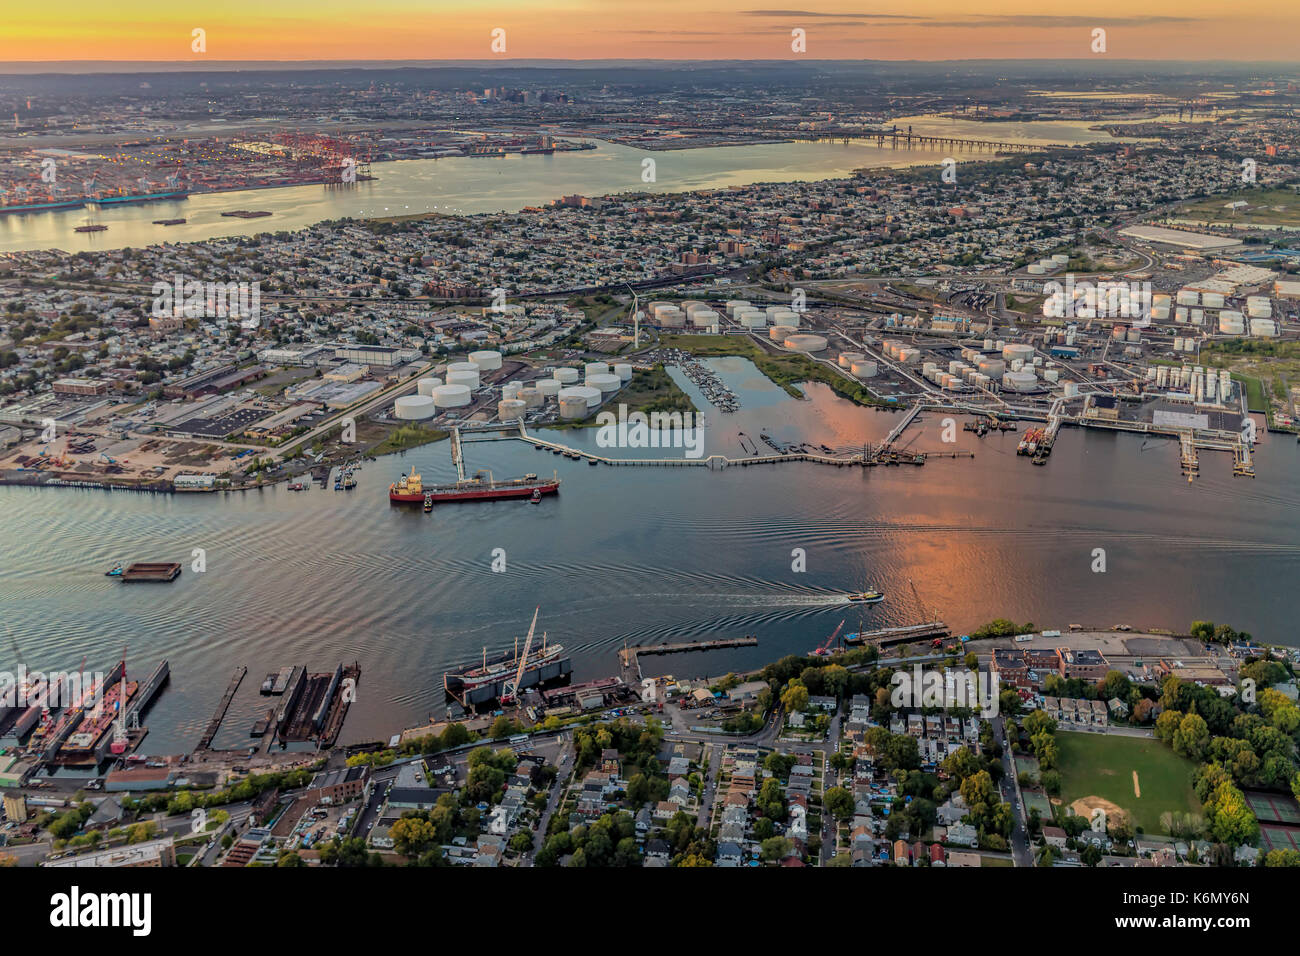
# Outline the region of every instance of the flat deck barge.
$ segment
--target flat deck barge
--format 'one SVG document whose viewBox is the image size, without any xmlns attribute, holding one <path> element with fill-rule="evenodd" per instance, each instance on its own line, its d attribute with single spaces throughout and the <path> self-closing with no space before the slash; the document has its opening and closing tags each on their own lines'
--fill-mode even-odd
<svg viewBox="0 0 1300 956">
<path fill-rule="evenodd" d="M 181 575 L 182 567 L 180 563 L 134 563 L 127 567 L 120 576 L 120 580 L 127 582 L 169 582 Z"/>
</svg>

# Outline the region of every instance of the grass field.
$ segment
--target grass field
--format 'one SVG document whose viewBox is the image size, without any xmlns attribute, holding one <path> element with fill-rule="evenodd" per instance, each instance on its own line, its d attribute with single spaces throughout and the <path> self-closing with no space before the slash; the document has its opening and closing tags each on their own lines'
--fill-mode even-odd
<svg viewBox="0 0 1300 956">
<path fill-rule="evenodd" d="M 1300 195 L 1290 189 L 1250 189 L 1228 195 L 1219 195 L 1195 201 L 1180 208 L 1173 214 L 1174 218 L 1182 218 L 1205 222 L 1236 223 L 1259 226 L 1282 225 L 1292 226 L 1300 225 Z M 1248 205 L 1234 214 L 1226 205 L 1235 201 L 1245 201 Z"/>
<path fill-rule="evenodd" d="M 1056 736 L 1060 752 L 1061 796 L 1066 805 L 1084 797 L 1099 797 L 1116 805 L 1129 813 L 1135 825 L 1147 832 L 1163 833 L 1159 818 L 1165 811 L 1200 812 L 1201 808 L 1191 785 L 1194 764 L 1174 754 L 1168 746 L 1151 738 L 1136 738 L 1116 735 L 1060 732 Z M 1140 795 L 1135 794 L 1134 771 Z"/>
</svg>

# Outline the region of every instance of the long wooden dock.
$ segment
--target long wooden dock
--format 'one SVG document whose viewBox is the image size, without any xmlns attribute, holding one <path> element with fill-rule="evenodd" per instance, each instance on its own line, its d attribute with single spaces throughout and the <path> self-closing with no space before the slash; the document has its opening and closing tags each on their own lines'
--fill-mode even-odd
<svg viewBox="0 0 1300 956">
<path fill-rule="evenodd" d="M 200 751 L 208 749 L 216 735 L 224 719 L 226 713 L 247 671 L 247 667 L 241 665 L 235 669 L 232 679 L 196 749 Z"/>
</svg>

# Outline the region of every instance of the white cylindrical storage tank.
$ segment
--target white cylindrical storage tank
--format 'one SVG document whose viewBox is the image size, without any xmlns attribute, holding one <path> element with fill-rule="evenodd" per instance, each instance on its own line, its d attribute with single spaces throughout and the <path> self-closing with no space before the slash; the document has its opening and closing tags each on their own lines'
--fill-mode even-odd
<svg viewBox="0 0 1300 956">
<path fill-rule="evenodd" d="M 594 361 L 587 363 L 584 367 L 584 378 L 588 379 L 594 375 L 604 375 L 609 374 L 609 366 L 607 362 Z"/>
<path fill-rule="evenodd" d="M 751 329 L 762 329 L 767 327 L 767 319 L 766 315 L 760 312 L 746 312 L 740 316 L 740 323 L 744 328 Z"/>
<path fill-rule="evenodd" d="M 1174 322 L 1182 324 L 1186 324 L 1188 321 L 1189 312 L 1187 307 L 1183 306 L 1179 306 L 1175 308 L 1174 315 Z"/>
<path fill-rule="evenodd" d="M 1163 322 L 1168 320 L 1170 316 L 1170 309 L 1168 305 L 1153 305 L 1151 309 L 1151 320 L 1156 321 Z"/>
<path fill-rule="evenodd" d="M 1201 304 L 1206 307 L 1211 308 L 1223 308 L 1225 304 L 1225 299 L 1223 293 L 1206 291 L 1201 295 Z"/>
<path fill-rule="evenodd" d="M 1069 263 L 1069 254 L 1061 253 L 1051 255 L 1050 260 L 1055 265 L 1064 265 Z"/>
<path fill-rule="evenodd" d="M 522 389 L 522 383 L 517 382 L 509 382 L 502 386 L 502 395 L 503 399 L 513 399 L 518 397 L 519 393 Z"/>
<path fill-rule="evenodd" d="M 587 403 L 588 408 L 594 408 L 600 404 L 602 395 L 601 390 L 595 386 L 584 385 L 565 388 L 560 393 L 560 399 L 569 398 L 581 399 Z"/>
<path fill-rule="evenodd" d="M 578 369 L 570 367 L 561 367 L 555 369 L 553 375 L 554 379 L 564 385 L 575 384 L 579 379 L 581 374 Z"/>
<path fill-rule="evenodd" d="M 866 378 L 875 377 L 878 372 L 878 367 L 875 361 L 864 358 L 853 361 L 850 366 L 850 370 L 853 375 L 860 378 Z"/>
<path fill-rule="evenodd" d="M 964 367 L 964 365 L 961 361 L 949 361 L 947 369 L 950 374 L 958 375 Z"/>
<path fill-rule="evenodd" d="M 628 382 L 633 378 L 634 370 L 633 366 L 629 363 L 618 363 L 612 366 L 612 373 L 618 376 L 622 382 Z"/>
<path fill-rule="evenodd" d="M 978 367 L 980 372 L 994 378 L 1000 378 L 1002 374 L 1006 371 L 1006 361 L 1001 359 L 987 358 L 980 361 Z"/>
<path fill-rule="evenodd" d="M 1018 359 L 1024 361 L 1031 359 L 1034 353 L 1033 347 L 1027 344 L 1011 343 L 1002 347 L 1001 353 L 1004 359 L 1009 360 L 1014 360 Z"/>
<path fill-rule="evenodd" d="M 416 394 L 399 397 L 394 404 L 394 415 L 397 419 L 405 421 L 422 420 L 434 417 L 437 411 L 434 397 Z"/>
<path fill-rule="evenodd" d="M 1192 306 L 1200 305 L 1200 297 L 1198 292 L 1193 290 L 1184 289 L 1177 291 L 1176 300 L 1177 305 Z"/>
<path fill-rule="evenodd" d="M 1037 380 L 1034 373 L 1026 371 L 1007 371 L 1002 378 L 1002 387 L 1012 391 L 1029 391 L 1037 387 Z"/>
<path fill-rule="evenodd" d="M 728 315 L 734 316 L 737 309 L 752 306 L 749 300 L 727 300 L 725 304 L 725 309 Z"/>
<path fill-rule="evenodd" d="M 591 375 L 586 378 L 586 384 L 591 387 L 599 389 L 602 393 L 607 394 L 617 391 L 622 386 L 622 381 L 617 375 L 610 373 L 611 374 Z"/>
<path fill-rule="evenodd" d="M 444 383 L 437 377 L 426 377 L 418 380 L 417 385 L 417 391 L 420 396 L 431 396 L 436 388 Z"/>
<path fill-rule="evenodd" d="M 1079 392 L 1079 385 L 1074 382 L 1066 382 L 1064 388 L 1064 394 L 1066 398 L 1074 398 L 1078 396 Z"/>
<path fill-rule="evenodd" d="M 694 327 L 701 328 L 707 328 L 720 322 L 720 314 L 713 310 L 705 308 L 700 308 L 690 314 L 690 319 Z"/>
<path fill-rule="evenodd" d="M 774 322 L 798 327 L 799 319 L 798 313 L 786 308 L 778 308 L 775 313 L 769 313 L 770 318 Z"/>
<path fill-rule="evenodd" d="M 793 334 L 786 338 L 783 343 L 786 348 L 802 352 L 811 353 L 823 351 L 827 348 L 828 343 L 826 338 L 821 335 L 805 334 Z"/>
<path fill-rule="evenodd" d="M 436 388 L 432 397 L 439 408 L 463 407 L 469 405 L 471 401 L 471 389 L 468 385 L 449 382 Z"/>
<path fill-rule="evenodd" d="M 921 354 L 919 350 L 912 348 L 903 348 L 899 350 L 898 359 L 902 364 L 913 365 L 919 363 Z"/>
<path fill-rule="evenodd" d="M 795 327 L 784 325 L 771 326 L 768 330 L 769 338 L 774 341 L 782 342 L 790 335 L 796 331 Z"/>
<path fill-rule="evenodd" d="M 521 389 L 518 394 L 518 399 L 524 402 L 526 407 L 533 408 L 543 405 L 543 396 L 539 389 L 533 386 L 529 386 Z"/>
<path fill-rule="evenodd" d="M 580 396 L 573 396 L 565 397 L 561 396 L 559 400 L 559 412 L 561 417 L 565 419 L 578 419 L 585 418 L 588 413 L 588 406 L 585 398 Z"/>
<path fill-rule="evenodd" d="M 1028 275 L 1044 275 L 1047 270 L 1041 263 L 1032 263 L 1027 266 Z"/>
<path fill-rule="evenodd" d="M 499 420 L 504 422 L 522 418 L 526 410 L 527 406 L 524 401 L 517 399 L 504 399 L 498 402 L 498 414 Z"/>
<path fill-rule="evenodd" d="M 480 385 L 479 372 L 479 366 L 471 362 L 460 362 L 449 365 L 446 377 L 446 383 L 465 385 L 471 388 L 476 388 Z"/>
<path fill-rule="evenodd" d="M 1059 378 L 1059 371 L 1056 369 L 1046 369 L 1043 373 L 1043 377 L 1047 382 L 1056 383 Z"/>
<path fill-rule="evenodd" d="M 1226 334 L 1240 334 L 1244 332 L 1244 318 L 1241 312 L 1233 310 L 1224 310 L 1219 313 L 1219 331 Z"/>
<path fill-rule="evenodd" d="M 480 350 L 469 353 L 469 360 L 477 365 L 482 371 L 490 371 L 502 368 L 502 352 L 495 350 Z"/>
<path fill-rule="evenodd" d="M 854 361 L 861 361 L 866 359 L 866 354 L 855 352 L 842 352 L 838 358 L 838 364 L 843 368 L 851 368 Z"/>
<path fill-rule="evenodd" d="M 554 398 L 558 395 L 563 386 L 562 383 L 555 379 L 544 379 L 536 382 L 535 386 L 543 399 Z"/>
<path fill-rule="evenodd" d="M 686 321 L 686 316 L 682 311 L 674 306 L 656 310 L 654 314 L 654 321 L 660 326 L 672 328 L 679 328 L 684 326 Z"/>
</svg>

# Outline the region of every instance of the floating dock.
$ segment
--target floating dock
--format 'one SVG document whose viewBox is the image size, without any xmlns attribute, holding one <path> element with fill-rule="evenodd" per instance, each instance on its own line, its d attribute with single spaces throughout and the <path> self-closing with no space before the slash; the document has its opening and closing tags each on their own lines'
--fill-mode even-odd
<svg viewBox="0 0 1300 956">
<path fill-rule="evenodd" d="M 911 642 L 929 638 L 945 638 L 950 636 L 950 629 L 941 621 L 937 621 L 887 628 L 859 633 L 851 643 L 856 646 L 870 645 L 881 647 Z"/>
<path fill-rule="evenodd" d="M 124 582 L 169 582 L 180 576 L 182 569 L 182 565 L 178 563 L 135 563 L 128 566 L 119 578 Z"/>
</svg>

